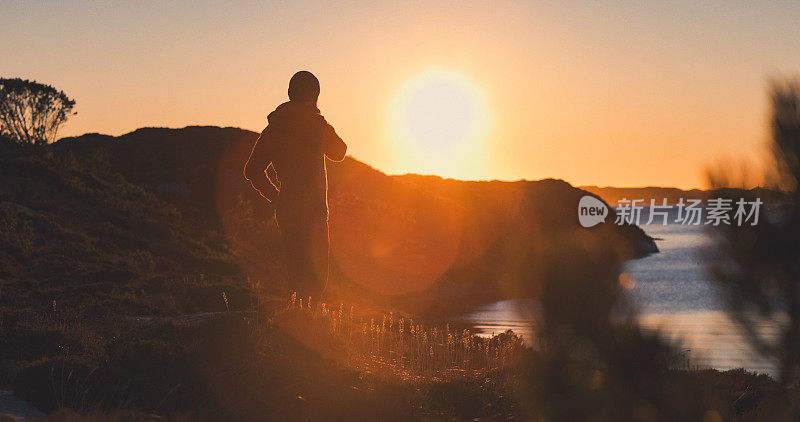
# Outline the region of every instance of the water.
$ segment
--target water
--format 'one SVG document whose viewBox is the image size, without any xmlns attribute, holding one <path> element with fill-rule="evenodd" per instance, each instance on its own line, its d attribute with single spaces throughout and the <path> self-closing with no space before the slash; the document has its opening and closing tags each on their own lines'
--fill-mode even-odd
<svg viewBox="0 0 800 422">
<path fill-rule="evenodd" d="M 761 373 L 775 374 L 775 364 L 759 356 L 750 348 L 737 326 L 727 315 L 717 293 L 716 288 L 705 269 L 701 253 L 712 242 L 702 226 L 670 224 L 665 226 L 659 225 L 642 226 L 648 234 L 661 240 L 656 241 L 661 252 L 644 258 L 630 261 L 625 264 L 624 271 L 627 276 L 628 295 L 640 311 L 640 323 L 647 330 L 659 330 L 666 339 L 685 351 L 692 366 L 716 368 L 722 370 L 742 368 Z M 532 300 L 507 300 L 493 303 L 476 309 L 461 318 L 472 323 L 479 334 L 489 335 L 511 329 L 526 339 L 532 339 L 535 319 Z M 776 328 L 765 324 L 760 330 L 766 337 L 776 337 Z"/>
</svg>

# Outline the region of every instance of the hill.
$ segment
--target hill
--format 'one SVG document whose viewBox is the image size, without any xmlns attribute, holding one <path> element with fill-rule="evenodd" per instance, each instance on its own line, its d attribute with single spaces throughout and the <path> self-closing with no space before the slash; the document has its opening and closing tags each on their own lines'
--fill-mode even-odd
<svg viewBox="0 0 800 422">
<path fill-rule="evenodd" d="M 377 303 L 403 307 L 415 312 L 439 313 L 460 306 L 531 294 L 547 263 L 547 249 L 560 243 L 586 248 L 596 245 L 613 246 L 620 257 L 631 258 L 653 250 L 654 243 L 637 227 L 605 225 L 592 229 L 580 228 L 575 217 L 578 199 L 587 193 L 559 180 L 504 182 L 470 182 L 427 176 L 388 176 L 349 156 L 342 164 L 329 164 L 330 210 L 333 268 L 330 290 L 335 297 L 368 298 Z M 188 218 L 220 231 L 244 273 L 278 289 L 286 281 L 280 265 L 280 246 L 272 217 L 274 212 L 247 185 L 241 175 L 242 166 L 258 134 L 237 128 L 189 127 L 182 129 L 144 128 L 119 137 L 94 134 L 62 139 L 52 147 L 58 153 L 87 157 L 92 154 L 107 155 L 110 166 L 127 180 L 175 206 Z"/>
<path fill-rule="evenodd" d="M 0 289 L 0 389 L 8 389 L 47 412 L 63 406 L 81 411 L 130 411 L 185 416 L 187 420 L 314 419 L 333 414 L 345 419 L 465 419 L 470 418 L 503 419 L 525 413 L 534 391 L 552 397 L 524 383 L 545 379 L 542 369 L 563 373 L 560 366 L 543 366 L 539 352 L 526 351 L 520 366 L 490 367 L 490 372 L 439 379 L 396 382 L 395 373 L 351 353 L 349 334 L 363 326 L 362 349 L 374 354 L 366 320 L 380 313 L 331 311 L 274 314 L 285 280 L 272 210 L 241 180 L 241 167 L 257 134 L 233 128 L 193 127 L 181 129 L 142 129 L 119 137 L 91 134 L 64 140 L 38 151 L 0 143 Z M 585 300 L 602 302 L 602 283 L 597 291 L 586 271 L 607 260 L 631 258 L 652 250 L 653 242 L 638 227 L 603 224 L 587 230 L 577 225 L 577 202 L 586 192 L 560 180 L 470 182 L 415 175 L 388 176 L 352 158 L 330 166 L 331 228 L 333 254 L 332 299 L 417 313 L 414 318 L 458 312 L 470 306 L 504 298 L 535 295 L 540 283 L 559 269 L 568 269 L 555 280 L 569 281 L 571 274 L 581 274 L 583 282 L 565 289 L 571 302 L 576 288 L 586 289 Z M 672 391 L 689 391 L 668 405 L 693 416 L 715 407 L 726 415 L 760 412 L 780 401 L 775 381 L 737 371 L 731 373 L 671 371 L 665 385 Z M 591 407 L 617 402 L 616 384 L 610 383 Z M 498 349 L 516 338 L 507 332 L 484 343 Z M 651 349 L 620 359 L 628 369 L 631 357 L 656 356 Z M 759 398 L 744 409 L 739 403 L 744 394 Z M 180 315 L 202 313 L 210 319 L 198 320 Z M 460 328 L 444 325 L 440 330 L 459 332 Z M 450 369 L 449 356 L 436 356 Z M 589 312 L 587 318 L 603 321 Z"/>
<path fill-rule="evenodd" d="M 665 198 L 668 205 L 673 205 L 678 203 L 682 199 L 685 201 L 691 199 L 705 200 L 717 194 L 716 190 L 709 190 L 693 189 L 687 190 L 671 187 L 613 187 L 581 186 L 580 188 L 593 194 L 601 198 L 607 203 L 616 206 L 619 200 L 624 198 L 629 200 L 634 199 L 644 199 L 643 205 L 648 207 L 651 199 L 655 199 L 656 204 L 660 205 Z M 747 192 L 754 197 L 758 197 L 767 202 L 773 204 L 780 203 L 786 200 L 786 195 L 777 190 L 759 187 L 750 189 Z"/>
<path fill-rule="evenodd" d="M 101 315 L 105 309 L 124 310 L 131 313 L 164 315 L 190 312 L 208 307 L 201 303 L 190 304 L 191 299 L 176 281 L 194 274 L 209 274 L 208 283 L 219 283 L 242 278 L 242 272 L 231 250 L 211 222 L 190 215 L 143 188 L 132 184 L 111 168 L 106 157 L 98 150 L 82 158 L 52 150 L 39 151 L 19 150 L 13 146 L 3 145 L 0 149 L 0 216 L 3 228 L 0 232 L 0 276 L 3 282 L 3 304 L 28 301 L 30 306 L 38 308 L 58 307 L 59 303 L 70 302 Z M 136 297 L 146 295 L 147 301 Z"/>
<path fill-rule="evenodd" d="M 609 204 L 616 205 L 620 199 L 644 199 L 649 204 L 649 199 L 655 199 L 659 205 L 663 199 L 667 199 L 667 204 L 676 204 L 681 198 L 688 199 L 704 199 L 708 196 L 708 191 L 697 189 L 686 190 L 670 187 L 636 187 L 632 188 L 622 187 L 581 186 L 580 188 L 600 197 Z"/>
</svg>

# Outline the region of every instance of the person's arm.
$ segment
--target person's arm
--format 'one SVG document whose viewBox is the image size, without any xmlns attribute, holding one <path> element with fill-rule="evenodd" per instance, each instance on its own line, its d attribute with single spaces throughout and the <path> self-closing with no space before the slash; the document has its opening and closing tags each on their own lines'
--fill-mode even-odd
<svg viewBox="0 0 800 422">
<path fill-rule="evenodd" d="M 244 169 L 244 176 L 255 190 L 259 192 L 259 194 L 270 202 L 274 201 L 277 197 L 279 190 L 267 176 L 265 171 L 271 164 L 272 159 L 270 150 L 269 133 L 269 126 L 262 131 L 261 135 L 256 142 L 246 163 Z"/>
<path fill-rule="evenodd" d="M 345 157 L 347 146 L 341 138 L 336 133 L 333 127 L 326 122 L 324 122 L 323 131 L 323 143 L 322 141 L 324 155 L 331 160 L 337 162 L 342 161 Z"/>
</svg>

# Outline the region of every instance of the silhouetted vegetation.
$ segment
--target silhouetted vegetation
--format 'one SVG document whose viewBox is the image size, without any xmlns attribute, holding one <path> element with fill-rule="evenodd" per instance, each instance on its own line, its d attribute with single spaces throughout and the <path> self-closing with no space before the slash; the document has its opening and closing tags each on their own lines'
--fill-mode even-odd
<svg viewBox="0 0 800 422">
<path fill-rule="evenodd" d="M 51 86 L 32 81 L 19 78 L 0 78 L 0 135 L 6 136 L 13 141 L 26 145 L 39 145 L 54 141 L 59 128 L 69 117 L 75 104 L 74 100 L 69 98 L 65 93 Z"/>
<path fill-rule="evenodd" d="M 800 192 L 800 87 L 797 82 L 775 82 L 772 87 L 771 145 L 774 156 L 776 187 L 786 192 L 785 197 L 778 203 L 767 201 L 752 192 L 736 189 L 728 183 L 732 176 L 727 174 L 713 174 L 712 181 L 719 189 L 717 195 L 735 201 L 742 197 L 752 202 L 758 198 L 766 204 L 756 225 L 733 225 L 714 228 L 716 243 L 709 253 L 709 264 L 732 315 L 742 328 L 757 351 L 777 362 L 782 383 L 787 386 L 796 385 L 800 378 L 800 280 Z"/>
</svg>

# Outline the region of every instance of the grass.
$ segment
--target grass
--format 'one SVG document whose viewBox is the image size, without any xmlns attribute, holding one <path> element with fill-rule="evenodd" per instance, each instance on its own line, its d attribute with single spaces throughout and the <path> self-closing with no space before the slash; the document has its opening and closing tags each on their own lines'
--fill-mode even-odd
<svg viewBox="0 0 800 422">
<path fill-rule="evenodd" d="M 328 307 L 326 303 L 311 307 L 307 298 L 305 304 L 293 294 L 289 300 L 286 308 L 277 312 L 275 318 L 284 326 L 287 320 L 298 319 L 309 321 L 318 326 L 325 327 L 330 335 L 336 338 L 346 351 L 346 363 L 354 368 L 409 382 L 450 380 L 468 377 L 481 377 L 491 372 L 516 363 L 522 355 L 524 347 L 522 339 L 510 331 L 491 338 L 486 338 L 474 335 L 467 329 L 451 329 L 450 324 L 442 326 L 429 326 L 402 316 L 396 317 L 393 312 L 371 316 L 356 315 L 354 305 L 346 309 L 343 303 L 335 308 Z"/>
<path fill-rule="evenodd" d="M 255 294 L 228 302 L 231 308 L 243 309 L 237 301 L 248 300 L 246 311 L 222 310 L 192 324 L 176 318 L 153 319 L 145 323 L 136 323 L 127 318 L 94 320 L 73 307 L 50 303 L 24 318 L 6 318 L 0 333 L 8 344 L 13 344 L 16 365 L 10 369 L 15 393 L 47 412 L 54 412 L 52 420 L 74 421 L 113 420 L 259 420 L 269 419 L 410 420 L 540 418 L 542 406 L 574 406 L 539 382 L 540 376 L 549 370 L 537 351 L 524 348 L 520 338 L 508 332 L 487 339 L 447 324 L 427 324 L 394 312 L 375 312 L 341 303 L 335 306 L 292 298 L 282 302 Z M 720 415 L 725 420 L 757 420 L 783 407 L 796 409 L 800 400 L 797 388 L 784 394 L 772 379 L 742 371 L 670 370 L 662 387 L 670 406 L 680 407 L 679 415 Z M 604 400 L 603 383 L 594 382 L 586 394 L 587 400 Z M 190 276 L 188 282 L 197 283 L 200 276 Z M 220 292 L 215 299 L 223 303 Z"/>
<path fill-rule="evenodd" d="M 51 305 L 2 326 L 5 340 L 18 347 L 14 366 L 9 369 L 15 393 L 48 413 L 65 408 L 53 420 L 95 420 L 100 414 L 127 420 L 147 420 L 153 415 L 175 415 L 193 420 L 253 420 L 265 412 L 281 419 L 298 415 L 314 419 L 323 415 L 338 414 L 349 419 L 364 415 L 382 419 L 432 417 L 458 412 L 452 403 L 466 401 L 449 396 L 449 385 L 456 386 L 459 395 L 481 393 L 481 414 L 510 413 L 511 403 L 487 405 L 502 396 L 502 367 L 520 358 L 523 350 L 520 338 L 507 333 L 489 340 L 447 327 L 429 326 L 393 313 L 368 318 L 354 306 L 331 308 L 323 304 L 311 307 L 297 299 L 286 301 L 278 310 L 262 305 L 275 303 L 271 298 L 254 299 L 248 312 L 223 311 L 191 325 L 172 318 L 154 319 L 143 325 L 128 318 L 95 320 L 68 306 Z"/>
</svg>

